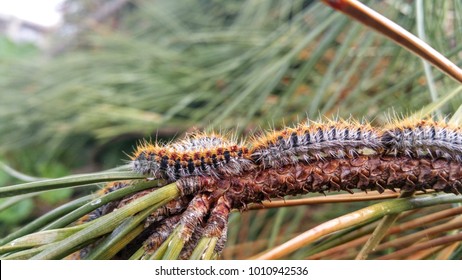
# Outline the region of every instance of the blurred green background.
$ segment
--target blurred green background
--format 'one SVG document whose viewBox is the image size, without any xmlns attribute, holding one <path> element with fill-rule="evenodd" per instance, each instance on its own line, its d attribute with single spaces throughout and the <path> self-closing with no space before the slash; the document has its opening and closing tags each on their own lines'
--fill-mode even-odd
<svg viewBox="0 0 462 280">
<path fill-rule="evenodd" d="M 317 1 L 203 0 L 170 1 L 124 0 L 66 0 L 63 5 L 64 19 L 62 24 L 47 36 L 47 48 L 13 42 L 5 36 L 0 37 L 0 160 L 16 170 L 38 177 L 57 177 L 72 173 L 100 170 L 122 165 L 139 140 L 145 138 L 161 141 L 169 141 L 195 129 L 210 129 L 235 132 L 242 138 L 269 128 L 293 124 L 306 118 L 317 119 L 321 116 L 364 119 L 378 125 L 386 123 L 390 116 L 411 114 L 431 105 L 440 104 L 438 110 L 442 116 L 451 116 L 457 112 L 462 100 L 457 94 L 442 103 L 437 103 L 457 87 L 457 83 L 436 70 L 426 74 L 421 60 L 392 42 Z M 458 1 L 425 1 L 422 9 L 416 9 L 415 1 L 363 1 L 416 35 L 418 24 L 424 29 L 426 41 L 457 64 L 461 66 L 462 34 L 462 3 Z M 0 213 L 1 234 L 78 194 L 70 190 L 62 190 L 18 203 Z M 337 209 L 313 206 L 310 213 L 292 208 L 287 211 L 298 213 L 293 221 L 287 213 L 279 214 L 281 224 L 292 221 L 293 228 L 286 229 L 292 234 L 306 217 L 313 219 L 319 211 L 335 217 Z M 5 172 L 0 172 L 0 186 L 19 182 Z M 263 230 L 256 228 L 247 238 L 252 241 Z M 432 97 L 428 86 L 435 86 L 436 95 Z M 248 214 L 273 216 L 275 209 L 263 214 Z M 230 239 L 238 239 L 238 233 L 231 233 Z M 350 206 L 357 210 L 361 204 Z"/>
</svg>

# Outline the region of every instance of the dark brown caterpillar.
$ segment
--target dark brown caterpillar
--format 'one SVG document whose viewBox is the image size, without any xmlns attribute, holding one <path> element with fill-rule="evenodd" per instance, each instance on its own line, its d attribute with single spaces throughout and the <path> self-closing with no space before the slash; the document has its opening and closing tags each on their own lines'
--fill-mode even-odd
<svg viewBox="0 0 462 280">
<path fill-rule="evenodd" d="M 244 209 L 248 203 L 257 203 L 267 199 L 280 198 L 289 195 L 305 194 L 315 192 L 322 193 L 336 191 L 347 191 L 351 193 L 357 189 L 365 191 L 370 190 L 376 190 L 382 192 L 386 189 L 400 189 L 404 191 L 432 190 L 458 194 L 462 193 L 462 166 L 459 162 L 442 159 L 434 159 L 430 157 L 418 158 L 412 158 L 405 156 L 390 156 L 374 155 L 368 156 L 362 155 L 357 157 L 340 159 L 333 158 L 310 163 L 301 162 L 276 169 L 262 169 L 257 172 L 250 172 L 242 174 L 238 177 L 231 177 L 220 180 L 213 180 L 198 177 L 181 179 L 176 183 L 185 192 L 199 192 L 216 188 L 226 190 L 223 195 L 231 202 L 232 208 Z"/>
<path fill-rule="evenodd" d="M 314 192 L 322 193 L 337 191 L 347 191 L 351 193 L 355 190 L 377 190 L 382 193 L 385 189 L 408 191 L 421 191 L 432 190 L 458 194 L 462 193 L 462 163 L 442 158 L 435 159 L 430 156 L 415 158 L 403 155 L 391 155 L 373 154 L 342 158 L 326 158 L 322 160 L 309 162 L 301 161 L 276 168 L 259 168 L 244 172 L 237 176 L 225 176 L 221 178 L 209 176 L 190 176 L 182 178 L 176 182 L 181 194 L 180 199 L 175 200 L 156 210 L 150 218 L 153 223 L 147 229 L 153 235 L 144 242 L 147 254 L 153 253 L 172 232 L 174 228 L 181 225 L 180 235 L 185 242 L 184 250 L 181 254 L 182 259 L 190 256 L 195 245 L 202 236 L 219 238 L 215 252 L 219 254 L 223 248 L 223 243 L 226 239 L 226 227 L 227 215 L 231 209 L 245 210 L 250 203 L 258 203 L 264 200 Z M 127 197 L 116 206 L 121 207 L 133 200 L 148 193 L 153 190 L 146 190 Z M 84 256 L 93 247 L 88 247 L 81 251 L 80 256 Z"/>
</svg>

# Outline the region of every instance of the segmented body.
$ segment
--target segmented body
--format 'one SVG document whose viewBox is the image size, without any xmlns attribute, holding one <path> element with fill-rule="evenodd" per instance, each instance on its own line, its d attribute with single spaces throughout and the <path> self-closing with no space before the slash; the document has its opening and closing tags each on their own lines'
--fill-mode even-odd
<svg viewBox="0 0 462 280">
<path fill-rule="evenodd" d="M 233 209 L 246 209 L 247 205 L 269 199 L 316 192 L 322 193 L 335 191 L 374 190 L 399 189 L 410 192 L 432 190 L 458 194 L 462 193 L 462 131 L 443 122 L 425 121 L 397 121 L 383 128 L 375 128 L 366 123 L 342 121 L 318 123 L 311 122 L 270 132 L 242 144 L 237 143 L 217 134 L 194 134 L 168 145 L 146 144 L 139 146 L 132 159 L 133 171 L 153 177 L 174 181 L 179 193 L 179 197 L 158 208 L 145 221 L 143 234 L 150 237 L 143 241 L 146 259 L 159 249 L 176 228 L 185 245 L 179 255 L 180 258 L 189 258 L 202 237 L 212 238 L 218 242 L 213 252 L 220 254 L 226 240 L 226 229 L 229 212 Z M 88 215 L 85 221 L 92 220 L 113 210 L 113 206 L 119 209 L 154 190 L 144 190 L 126 197 L 120 201 L 109 204 L 111 208 L 99 208 Z M 99 192 L 103 194 L 124 186 L 114 183 Z M 79 257 L 84 258 L 94 245 L 81 249 Z"/>
<path fill-rule="evenodd" d="M 191 135 L 185 139 L 170 145 L 158 145 L 146 144 L 139 147 L 132 159 L 132 167 L 135 172 L 150 175 L 155 178 L 162 178 L 174 181 L 180 178 L 190 176 L 208 176 L 219 177 L 222 175 L 236 175 L 252 167 L 252 163 L 247 157 L 248 149 L 245 147 L 223 137 L 215 135 L 195 134 L 197 135 Z"/>
<path fill-rule="evenodd" d="M 367 123 L 340 120 L 342 121 L 308 122 L 278 130 L 271 131 L 242 144 L 238 144 L 217 134 L 195 134 L 169 145 L 146 144 L 139 147 L 133 156 L 132 167 L 135 172 L 149 175 L 155 178 L 164 178 L 173 181 L 190 176 L 202 176 L 223 177 L 241 174 L 246 171 L 256 169 L 277 168 L 290 164 L 294 164 L 300 161 L 311 162 L 333 158 L 350 158 L 362 155 L 403 155 L 416 158 L 424 156 L 439 157 L 462 162 L 462 132 L 459 128 L 451 126 L 443 122 L 438 122 L 427 120 L 395 122 L 383 128 L 375 128 Z"/>
<path fill-rule="evenodd" d="M 415 157 L 430 156 L 434 158 L 443 158 L 462 162 L 462 131 L 458 128 L 443 122 L 439 122 L 428 120 L 416 120 L 397 123 L 386 127 L 382 133 L 381 140 L 387 154 L 400 155 L 405 155 L 411 157 Z"/>
<path fill-rule="evenodd" d="M 368 124 L 363 124 L 355 122 L 348 122 L 344 121 L 336 122 L 331 121 L 326 123 L 305 123 L 293 128 L 288 128 L 278 131 L 269 132 L 266 136 L 257 139 L 252 143 L 253 147 L 250 152 L 252 160 L 257 163 L 262 164 L 266 167 L 279 167 L 288 164 L 292 164 L 301 160 L 307 162 L 329 158 L 340 158 L 356 156 L 368 152 L 378 152 L 382 147 L 380 140 L 380 134 Z"/>
</svg>

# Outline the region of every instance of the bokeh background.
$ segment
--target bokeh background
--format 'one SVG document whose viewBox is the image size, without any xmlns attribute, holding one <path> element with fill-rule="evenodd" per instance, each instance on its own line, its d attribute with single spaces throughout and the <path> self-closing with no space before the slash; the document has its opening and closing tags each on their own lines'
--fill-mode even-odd
<svg viewBox="0 0 462 280">
<path fill-rule="evenodd" d="M 97 171 L 122 165 L 141 138 L 167 142 L 195 129 L 230 131 L 243 138 L 268 129 L 296 123 L 306 118 L 353 118 L 381 125 L 394 118 L 433 108 L 435 118 L 459 116 L 461 100 L 456 82 L 434 69 L 425 73 L 422 60 L 383 37 L 317 1 L 203 0 L 172 1 L 168 0 L 64 0 L 59 3 L 57 13 L 62 17 L 45 24 L 0 14 L 0 159 L 4 164 L 0 176 L 0 186 L 20 182 L 11 175 L 11 168 L 34 177 L 57 177 L 69 174 Z M 318 222 L 365 205 L 359 203 L 346 205 L 305 206 L 232 214 L 226 258 L 243 258 L 283 240 Z M 382 0 L 364 2 L 400 25 L 421 37 L 454 62 L 461 66 L 462 54 L 462 3 L 458 1 L 423 1 L 421 8 L 413 1 Z M 10 205 L 0 204 L 0 235 L 4 234 L 62 203 L 94 189 L 84 190 L 80 188 L 60 190 L 28 198 Z M 26 3 L 22 9 L 34 10 Z"/>
</svg>

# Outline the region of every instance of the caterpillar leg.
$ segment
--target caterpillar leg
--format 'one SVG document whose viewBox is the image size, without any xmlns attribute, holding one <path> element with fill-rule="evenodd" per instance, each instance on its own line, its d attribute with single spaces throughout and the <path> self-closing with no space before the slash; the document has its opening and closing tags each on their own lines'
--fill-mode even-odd
<svg viewBox="0 0 462 280">
<path fill-rule="evenodd" d="M 182 251 L 180 255 L 180 259 L 189 259 L 194 252 L 198 244 L 202 238 L 215 238 L 217 241 L 214 246 L 213 251 L 216 255 L 220 255 L 224 247 L 224 243 L 226 242 L 227 234 L 227 230 L 228 218 L 230 211 L 231 206 L 228 200 L 225 196 L 220 197 L 215 205 L 211 211 L 209 216 L 204 226 L 198 226 L 194 232 L 193 236 L 185 246 Z"/>
</svg>

